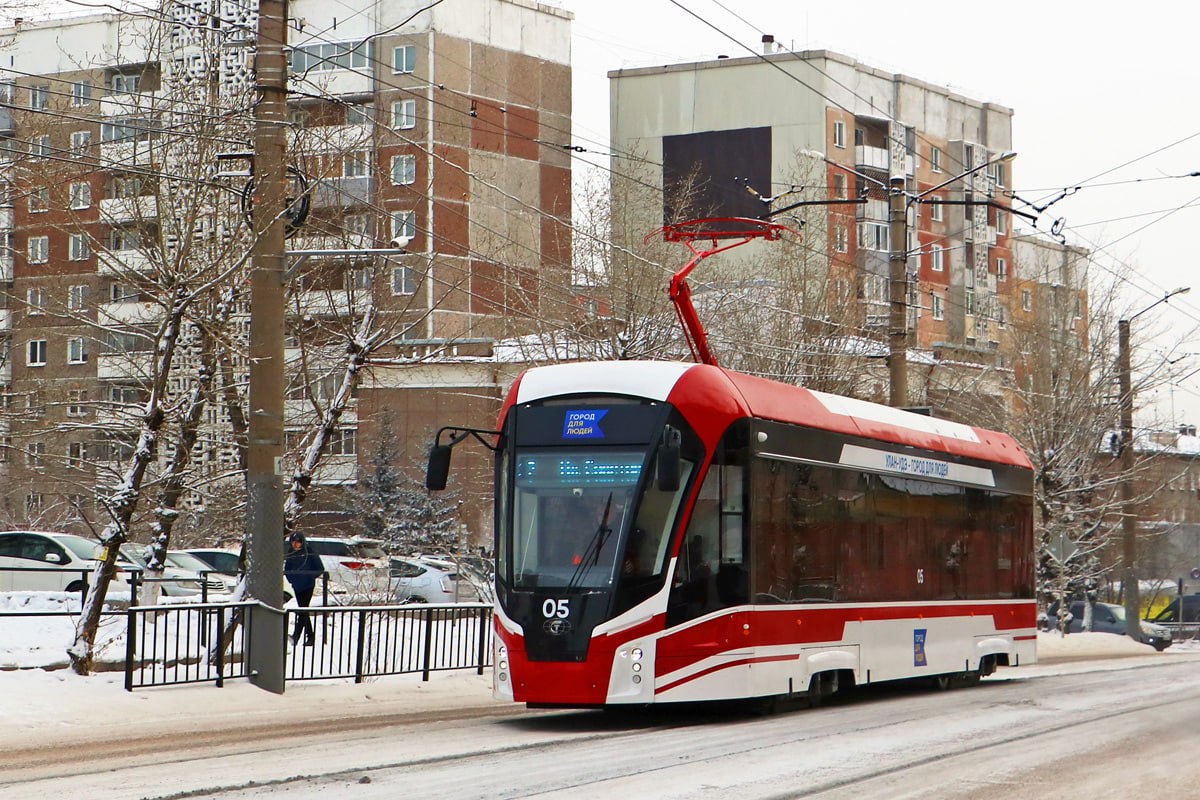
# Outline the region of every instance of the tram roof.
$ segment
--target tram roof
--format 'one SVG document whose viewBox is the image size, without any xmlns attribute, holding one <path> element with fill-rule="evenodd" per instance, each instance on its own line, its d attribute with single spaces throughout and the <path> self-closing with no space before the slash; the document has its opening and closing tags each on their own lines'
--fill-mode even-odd
<svg viewBox="0 0 1200 800">
<path fill-rule="evenodd" d="M 1027 468 L 1032 464 L 1016 440 L 1006 434 L 873 403 L 755 377 L 714 366 L 673 362 L 635 361 L 578 362 L 535 368 L 525 372 L 514 386 L 508 403 L 525 403 L 554 396 L 576 394 L 612 394 L 634 396 L 669 402 L 690 418 L 754 417 Z"/>
</svg>

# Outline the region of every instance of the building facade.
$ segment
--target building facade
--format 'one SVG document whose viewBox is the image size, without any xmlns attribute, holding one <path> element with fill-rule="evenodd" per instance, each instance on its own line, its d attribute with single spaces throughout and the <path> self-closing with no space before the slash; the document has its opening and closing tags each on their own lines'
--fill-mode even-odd
<svg viewBox="0 0 1200 800">
<path fill-rule="evenodd" d="M 844 327 L 846 337 L 886 342 L 890 321 L 890 258 L 895 250 L 906 254 L 909 347 L 927 354 L 910 357 L 910 402 L 932 402 L 925 390 L 930 365 L 957 363 L 1003 370 L 1011 366 L 1009 329 L 1020 294 L 1016 287 L 1021 268 L 1013 250 L 1012 110 L 903 75 L 892 74 L 830 51 L 782 52 L 766 41 L 762 55 L 609 72 L 612 146 L 624 171 L 651 164 L 642 177 L 663 190 L 663 219 L 669 222 L 681 204 L 676 196 L 687 187 L 692 216 L 762 216 L 802 199 L 804 204 L 772 220 L 798 229 L 809 249 L 825 256 L 830 298 L 822 317 Z M 892 243 L 887 186 L 892 175 L 904 178 L 907 241 Z M 727 257 L 751 263 L 773 244 L 755 244 Z M 662 221 L 646 219 L 647 232 Z"/>
<path fill-rule="evenodd" d="M 416 467 L 439 425 L 493 418 L 504 385 L 490 357 L 493 340 L 526 332 L 570 299 L 571 162 L 561 143 L 570 142 L 570 14 L 530 0 L 488 0 L 428 8 L 417 2 L 329 4 L 298 0 L 290 4 L 289 161 L 298 211 L 289 251 L 327 251 L 291 260 L 287 357 L 290 377 L 287 427 L 293 456 L 334 396 L 344 373 L 346 346 L 368 306 L 381 321 L 371 356 L 324 457 L 310 505 L 339 530 L 353 530 L 353 504 L 345 494 L 357 483 L 383 423 L 396 433 L 395 462 Z M 5 288 L 0 324 L 7 343 L 0 379 L 4 407 L 0 514 L 8 525 L 87 531 L 106 522 L 102 499 L 120 482 L 156 363 L 158 329 L 172 290 L 239 275 L 252 237 L 244 218 L 251 201 L 254 5 L 235 1 L 165 3 L 160 16 L 108 14 L 22 23 L 0 34 L 0 280 Z M 200 306 L 183 335 L 171 396 L 181 399 L 202 372 L 225 366 L 192 456 L 194 478 L 182 503 L 200 516 L 239 467 L 232 419 L 244 414 L 246 360 L 242 346 L 253 310 L 235 279 L 226 301 Z M 204 363 L 207 323 L 221 314 L 231 356 L 216 367 Z M 468 485 L 487 486 L 491 474 L 486 454 L 466 455 L 457 463 Z M 470 502 L 463 516 L 466 531 L 479 538 L 490 533 L 490 505 Z M 360 256 L 353 251 L 387 247 L 399 237 L 409 241 L 404 255 Z"/>
</svg>

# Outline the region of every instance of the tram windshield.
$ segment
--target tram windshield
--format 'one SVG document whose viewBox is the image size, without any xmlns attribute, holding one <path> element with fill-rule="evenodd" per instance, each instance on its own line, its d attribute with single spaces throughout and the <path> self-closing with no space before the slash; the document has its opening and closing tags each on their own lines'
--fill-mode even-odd
<svg viewBox="0 0 1200 800">
<path fill-rule="evenodd" d="M 663 576 L 668 560 L 671 531 L 683 491 L 660 491 L 652 480 L 642 481 L 647 455 L 645 450 L 542 449 L 517 451 L 514 458 L 514 490 L 512 500 L 511 585 L 517 589 L 561 588 L 594 590 L 645 584 Z M 681 465 L 681 486 L 686 485 L 694 464 L 685 458 Z"/>
</svg>

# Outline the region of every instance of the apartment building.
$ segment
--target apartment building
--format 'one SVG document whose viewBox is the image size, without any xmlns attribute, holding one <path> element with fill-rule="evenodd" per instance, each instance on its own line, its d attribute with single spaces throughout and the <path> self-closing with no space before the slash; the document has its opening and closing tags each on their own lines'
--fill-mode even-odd
<svg viewBox="0 0 1200 800">
<path fill-rule="evenodd" d="M 290 4 L 289 156 L 298 208 L 307 212 L 287 244 L 290 251 L 341 251 L 292 259 L 288 362 L 292 369 L 287 428 L 293 446 L 333 394 L 344 370 L 345 335 L 369 303 L 386 322 L 387 335 L 374 353 L 319 471 L 309 505 L 338 527 L 348 520 L 346 490 L 356 483 L 383 419 L 398 435 L 397 461 L 418 463 L 438 425 L 493 417 L 502 388 L 489 355 L 496 338 L 522 334 L 569 300 L 571 164 L 563 144 L 570 141 L 570 14 L 531 0 L 474 0 L 433 6 L 411 0 L 338 4 L 298 0 Z M 255 15 L 251 2 L 184 0 L 164 4 L 162 16 L 105 14 L 22 23 L 0 33 L 0 279 L 5 287 L 0 322 L 8 356 L 0 367 L 3 404 L 1 516 L 10 524 L 81 530 L 106 522 L 99 500 L 117 483 L 134 444 L 132 428 L 154 369 L 154 330 L 165 314 L 163 275 L 184 275 L 190 285 L 245 256 L 250 181 Z M 229 429 L 231 396 L 221 396 L 211 407 L 193 457 L 196 474 L 184 506 L 201 513 L 237 463 Z M 181 397 L 203 368 L 200 325 L 185 327 L 172 395 Z M 230 329 L 244 338 L 252 310 L 235 290 L 230 301 L 196 313 L 228 313 Z M 491 478 L 486 457 L 467 454 L 455 464 L 480 494 Z M 464 522 L 476 536 L 490 531 L 490 505 L 467 504 Z M 404 255 L 358 257 L 353 250 L 386 247 L 396 236 L 410 240 Z M 244 396 L 245 357 L 232 357 L 233 388 Z"/>
<path fill-rule="evenodd" d="M 923 386 L 933 361 L 1005 368 L 1007 339 L 1019 266 L 1014 262 L 1012 201 L 1007 191 L 1013 184 L 1011 109 L 964 96 L 928 82 L 881 70 L 831 51 L 782 52 L 765 36 L 763 55 L 610 71 L 611 134 L 620 170 L 638 174 L 664 192 L 662 220 L 671 220 L 681 187 L 687 186 L 693 216 L 757 216 L 804 201 L 786 214 L 771 219 L 799 230 L 809 251 L 826 255 L 829 301 L 820 316 L 844 328 L 846 340 L 888 340 L 891 238 L 887 188 L 891 176 L 902 176 L 907 197 L 907 330 L 910 346 L 927 354 L 911 358 L 910 388 Z M 774 244 L 754 244 L 720 258 L 754 264 Z M 663 223 L 647 217 L 645 233 Z M 924 394 L 909 398 L 918 405 L 930 401 Z"/>
</svg>

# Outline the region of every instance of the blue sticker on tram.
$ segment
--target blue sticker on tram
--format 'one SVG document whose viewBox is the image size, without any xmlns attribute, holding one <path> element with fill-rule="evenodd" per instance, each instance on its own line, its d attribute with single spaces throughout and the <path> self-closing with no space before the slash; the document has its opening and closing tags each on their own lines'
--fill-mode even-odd
<svg viewBox="0 0 1200 800">
<path fill-rule="evenodd" d="M 914 666 L 927 666 L 927 662 L 925 649 L 927 629 L 914 629 Z"/>
<path fill-rule="evenodd" d="M 568 410 L 565 414 L 563 433 L 563 439 L 594 439 L 605 438 L 605 435 L 599 424 L 609 410 Z"/>
</svg>

